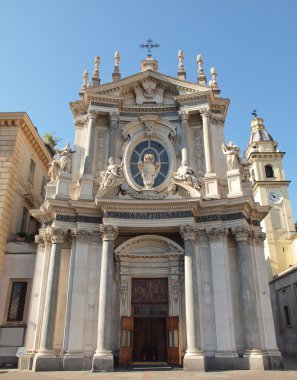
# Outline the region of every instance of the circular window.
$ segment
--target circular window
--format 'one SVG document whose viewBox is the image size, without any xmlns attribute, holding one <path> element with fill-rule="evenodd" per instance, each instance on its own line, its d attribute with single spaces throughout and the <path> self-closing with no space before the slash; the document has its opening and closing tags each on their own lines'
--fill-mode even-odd
<svg viewBox="0 0 297 380">
<path fill-rule="evenodd" d="M 130 163 L 130 167 L 133 180 L 139 185 L 143 187 L 144 185 L 143 180 L 138 168 L 138 162 L 144 160 L 144 155 L 149 154 L 154 154 L 155 162 L 159 162 L 160 166 L 160 170 L 157 176 L 154 181 L 154 187 L 160 185 L 165 179 L 168 173 L 169 167 L 169 160 L 168 155 L 166 150 L 159 142 L 151 140 L 147 140 L 140 143 L 136 146 L 132 154 Z"/>
</svg>

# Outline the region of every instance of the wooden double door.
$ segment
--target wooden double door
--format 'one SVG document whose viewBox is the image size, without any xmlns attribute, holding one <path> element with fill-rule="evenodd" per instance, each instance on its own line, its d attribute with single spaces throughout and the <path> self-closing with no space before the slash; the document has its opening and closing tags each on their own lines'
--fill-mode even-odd
<svg viewBox="0 0 297 380">
<path fill-rule="evenodd" d="M 179 319 L 177 316 L 171 317 L 127 317 L 123 316 L 121 323 L 120 356 L 119 360 L 120 364 L 130 364 L 133 362 L 166 362 L 172 365 L 181 365 L 181 351 L 179 327 Z"/>
</svg>

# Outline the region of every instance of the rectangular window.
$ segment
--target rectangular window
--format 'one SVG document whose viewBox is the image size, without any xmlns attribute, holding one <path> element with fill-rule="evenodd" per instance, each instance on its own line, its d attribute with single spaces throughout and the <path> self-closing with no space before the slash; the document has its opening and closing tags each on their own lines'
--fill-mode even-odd
<svg viewBox="0 0 297 380">
<path fill-rule="evenodd" d="M 29 172 L 28 180 L 32 183 L 33 183 L 35 170 L 36 165 L 34 161 L 31 158 Z"/>
<path fill-rule="evenodd" d="M 11 290 L 9 303 L 7 315 L 7 321 L 10 322 L 20 322 L 24 320 L 24 316 L 26 300 L 28 284 L 28 282 L 22 281 L 13 281 L 11 286 Z"/>
<path fill-rule="evenodd" d="M 40 194 L 44 199 L 45 197 L 45 186 L 47 182 L 47 179 L 44 175 L 42 178 L 41 186 L 41 190 Z"/>
<path fill-rule="evenodd" d="M 290 314 L 289 313 L 289 308 L 288 306 L 284 306 L 285 317 L 286 323 L 287 326 L 291 326 Z"/>
</svg>

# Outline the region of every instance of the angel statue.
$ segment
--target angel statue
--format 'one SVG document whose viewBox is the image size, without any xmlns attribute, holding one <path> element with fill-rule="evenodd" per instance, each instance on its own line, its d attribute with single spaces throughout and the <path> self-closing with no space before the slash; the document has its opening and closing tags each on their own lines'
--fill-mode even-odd
<svg viewBox="0 0 297 380">
<path fill-rule="evenodd" d="M 108 187 L 114 183 L 117 179 L 121 177 L 121 170 L 122 166 L 114 164 L 114 162 L 113 157 L 110 157 L 108 161 L 108 165 L 105 171 L 100 172 L 100 188 L 106 189 Z"/>
<path fill-rule="evenodd" d="M 197 189 L 197 190 L 201 188 L 201 184 L 198 179 L 194 174 L 194 171 L 188 166 L 187 162 L 185 162 L 178 168 L 177 172 L 173 173 L 173 177 L 175 180 L 183 182 L 191 186 L 195 189 Z"/>
<path fill-rule="evenodd" d="M 143 157 L 144 162 L 140 161 L 138 163 L 138 169 L 142 176 L 145 189 L 149 189 L 148 190 L 153 188 L 154 181 L 158 174 L 160 169 L 160 164 L 159 162 L 155 162 L 155 159 L 153 154 L 147 154 Z"/>
<path fill-rule="evenodd" d="M 224 144 L 222 144 L 222 150 L 225 155 L 226 155 L 227 159 L 227 171 L 235 169 L 241 169 L 242 167 L 240 156 L 239 157 L 240 152 L 240 148 L 232 141 L 230 141 L 228 145 Z"/>
</svg>

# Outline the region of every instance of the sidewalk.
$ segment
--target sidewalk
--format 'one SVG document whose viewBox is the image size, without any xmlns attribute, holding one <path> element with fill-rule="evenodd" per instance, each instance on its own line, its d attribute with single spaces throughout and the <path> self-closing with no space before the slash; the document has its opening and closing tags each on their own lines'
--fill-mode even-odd
<svg viewBox="0 0 297 380">
<path fill-rule="evenodd" d="M 212 380 L 210 379 L 222 380 L 297 380 L 297 356 L 286 356 L 284 360 L 285 371 L 233 371 L 211 372 L 202 373 L 194 372 L 187 372 L 182 370 L 174 371 L 119 371 L 104 373 L 93 373 L 88 371 L 74 372 L 67 371 L 51 372 L 39 372 L 37 373 L 29 371 L 14 369 L 0 369 L 0 380 L 78 380 L 76 379 L 85 380 L 159 380 L 181 380 L 179 379 L 188 380 Z"/>
</svg>

